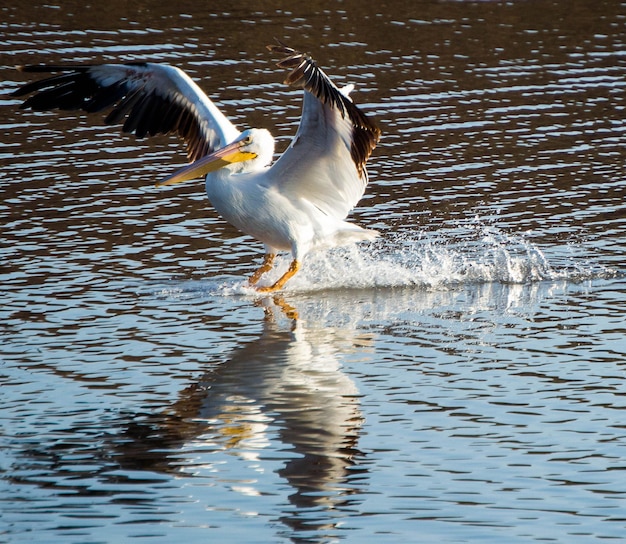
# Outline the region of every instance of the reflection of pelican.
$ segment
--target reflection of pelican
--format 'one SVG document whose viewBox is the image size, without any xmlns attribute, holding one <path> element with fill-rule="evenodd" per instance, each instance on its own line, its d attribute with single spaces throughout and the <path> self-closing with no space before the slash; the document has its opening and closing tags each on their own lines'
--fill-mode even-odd
<svg viewBox="0 0 626 544">
<path fill-rule="evenodd" d="M 362 423 L 356 386 L 340 369 L 337 354 L 345 349 L 354 349 L 355 337 L 350 329 L 339 329 L 306 327 L 303 321 L 292 319 L 296 310 L 279 301 L 279 306 L 268 304 L 262 333 L 258 338 L 239 347 L 225 361 L 209 371 L 195 383 L 180 393 L 179 398 L 166 412 L 129 427 L 124 440 L 117 446 L 126 467 L 170 471 L 175 470 L 177 453 L 182 449 L 207 453 L 207 462 L 211 461 L 210 452 L 227 450 L 240 459 L 262 464 L 264 451 L 272 441 L 280 441 L 270 449 L 287 459 L 277 473 L 286 479 L 295 491 L 290 497 L 294 512 L 285 511 L 283 522 L 297 529 L 307 520 L 307 530 L 316 528 L 309 517 L 314 510 L 319 518 L 318 529 L 332 526 L 337 515 L 325 516 L 323 511 L 341 506 L 354 491 L 349 479 L 358 475 L 354 467 L 358 459 L 357 440 Z M 262 490 L 255 489 L 254 481 L 231 482 L 232 487 L 248 494 L 260 494 Z M 214 474 L 218 478 L 228 471 L 224 466 Z M 191 465 L 190 470 L 197 471 L 199 467 Z"/>
<path fill-rule="evenodd" d="M 265 243 L 266 253 L 262 266 L 251 276 L 250 283 L 255 284 L 272 267 L 277 250 L 291 251 L 293 259 L 289 268 L 273 285 L 259 288 L 260 292 L 280 289 L 299 269 L 307 251 L 375 238 L 377 233 L 343 221 L 363 194 L 367 181 L 365 164 L 379 137 L 380 131 L 348 98 L 350 87 L 339 90 L 310 57 L 280 44 L 267 47 L 287 56 L 278 65 L 292 70 L 285 83 L 299 85 L 305 90 L 302 117 L 298 131 L 289 147 L 276 163 L 269 167 L 274 151 L 274 139 L 266 129 L 250 129 L 240 133 L 186 74 L 171 66 L 146 63 L 121 65 L 71 66 L 26 66 L 21 70 L 33 72 L 70 72 L 25 85 L 13 93 L 18 96 L 38 91 L 22 105 L 36 109 L 83 109 L 91 113 L 113 107 L 105 121 L 116 124 L 126 118 L 124 130 L 140 136 L 176 132 L 187 141 L 189 158 L 195 162 L 162 181 L 160 185 L 171 184 L 206 175 L 206 192 L 217 211 L 234 226 Z"/>
</svg>

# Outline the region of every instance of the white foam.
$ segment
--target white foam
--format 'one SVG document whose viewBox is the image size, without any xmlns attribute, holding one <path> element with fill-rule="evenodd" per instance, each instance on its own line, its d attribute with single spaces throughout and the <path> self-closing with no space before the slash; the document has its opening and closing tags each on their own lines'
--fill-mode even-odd
<svg viewBox="0 0 626 544">
<path fill-rule="evenodd" d="M 301 271 L 285 285 L 284 291 L 293 293 L 327 290 L 419 287 L 425 289 L 445 289 L 465 284 L 496 283 L 510 285 L 519 285 L 544 281 L 574 281 L 615 276 L 617 272 L 587 262 L 583 263 L 568 253 L 568 246 L 546 248 L 553 257 L 546 257 L 544 250 L 521 235 L 513 235 L 492 226 L 479 225 L 470 230 L 455 231 L 455 235 L 433 232 L 414 235 L 402 234 L 382 235 L 377 241 L 312 253 L 306 257 Z M 247 278 L 213 277 L 208 285 L 203 282 L 202 291 L 225 296 L 240 295 L 257 295 L 256 291 L 248 285 Z M 288 254 L 277 257 L 275 268 L 261 279 L 260 285 L 269 285 L 281 276 L 288 267 L 291 259 Z M 199 287 L 182 286 L 168 286 L 157 295 L 163 297 L 179 297 L 189 290 L 194 291 Z M 551 263 L 553 258 L 559 265 Z"/>
<path fill-rule="evenodd" d="M 562 279 L 567 277 L 568 272 L 555 269 L 549 262 L 540 248 L 518 237 L 508 236 L 490 231 L 484 232 L 480 239 L 467 242 L 459 242 L 437 236 L 399 236 L 383 237 L 372 244 L 362 244 L 308 255 L 302 271 L 287 284 L 287 290 L 295 291 L 325 289 L 361 289 L 383 287 L 387 288 L 417 286 L 428 288 L 441 288 L 466 283 L 497 282 L 519 284 L 535 281 Z M 267 279 L 271 281 L 285 269 L 290 259 L 286 256 L 277 263 L 275 274 Z"/>
</svg>

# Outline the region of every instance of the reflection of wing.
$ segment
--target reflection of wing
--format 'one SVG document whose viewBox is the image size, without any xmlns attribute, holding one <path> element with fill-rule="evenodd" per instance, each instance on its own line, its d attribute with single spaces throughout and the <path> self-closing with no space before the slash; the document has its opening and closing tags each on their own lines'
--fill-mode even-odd
<svg viewBox="0 0 626 544">
<path fill-rule="evenodd" d="M 20 106 L 37 110 L 62 109 L 81 109 L 87 112 L 95 112 L 111 109 L 105 119 L 105 124 L 117 124 L 124 120 L 123 131 L 141 137 L 159 134 L 175 133 L 185 139 L 189 160 L 195 160 L 232 141 L 238 136 L 239 132 L 195 83 L 181 70 L 175 67 L 150 63 L 73 66 L 21 66 L 20 70 L 30 72 L 64 72 L 58 75 L 24 85 L 14 92 L 15 97 L 37 92 Z"/>
<path fill-rule="evenodd" d="M 302 87 L 305 91 L 301 121 L 297 132 L 289 147 L 270 170 L 276 174 L 275 179 L 281 179 L 282 190 L 288 194 L 288 188 L 293 187 L 293 196 L 299 198 L 306 198 L 326 213 L 343 220 L 362 196 L 367 182 L 365 164 L 380 137 L 380 130 L 349 99 L 347 90 L 340 91 L 309 56 L 282 45 L 268 46 L 271 50 L 288 55 L 279 65 L 284 68 L 293 68 L 285 83 Z"/>
</svg>

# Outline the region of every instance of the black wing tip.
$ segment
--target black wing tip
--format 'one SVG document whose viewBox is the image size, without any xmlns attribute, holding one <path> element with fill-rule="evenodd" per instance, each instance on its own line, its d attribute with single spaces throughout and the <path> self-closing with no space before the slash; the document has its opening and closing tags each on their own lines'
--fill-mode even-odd
<svg viewBox="0 0 626 544">
<path fill-rule="evenodd" d="M 290 47 L 282 41 L 275 37 L 275 44 L 270 44 L 265 47 L 271 52 L 280 53 L 286 55 L 291 55 L 298 52 L 296 50 Z"/>
<path fill-rule="evenodd" d="M 20 72 L 27 73 L 46 73 L 50 74 L 60 72 L 71 73 L 77 75 L 88 71 L 93 65 L 40 65 L 16 65 L 15 69 Z M 42 89 L 48 86 L 48 82 L 52 83 L 57 80 L 57 76 L 52 76 L 49 78 L 24 84 L 19 87 L 10 94 L 11 96 L 20 97 Z M 23 104 L 21 108 L 29 107 Z"/>
<path fill-rule="evenodd" d="M 43 111 L 58 109 L 65 110 L 80 110 L 91 113 L 109 109 L 104 121 L 106 125 L 123 123 L 122 131 L 135 134 L 139 138 L 160 134 L 177 133 L 186 142 L 189 160 L 195 160 L 207 154 L 211 146 L 210 137 L 205 134 L 201 119 L 196 118 L 193 109 L 183 100 L 177 100 L 175 90 L 170 94 L 162 95 L 154 89 L 146 88 L 138 72 L 136 80 L 130 77 L 126 68 L 146 68 L 149 64 L 141 61 L 119 65 L 99 65 L 95 64 L 75 65 L 20 65 L 15 68 L 22 72 L 47 73 L 48 77 L 24 84 L 12 92 L 12 96 L 21 97 L 32 94 L 20 105 L 20 109 Z M 112 71 L 110 78 L 104 77 L 97 71 L 107 66 Z"/>
</svg>

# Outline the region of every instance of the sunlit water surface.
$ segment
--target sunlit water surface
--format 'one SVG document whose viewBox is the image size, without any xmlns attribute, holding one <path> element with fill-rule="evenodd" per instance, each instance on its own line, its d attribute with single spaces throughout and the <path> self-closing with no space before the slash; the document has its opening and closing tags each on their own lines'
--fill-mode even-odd
<svg viewBox="0 0 626 544">
<path fill-rule="evenodd" d="M 0 540 L 8 542 L 372 542 L 620 542 L 626 533 L 625 310 L 626 4 L 618 1 L 390 2 L 369 6 L 350 0 L 330 7 L 277 2 L 236 3 L 223 12 L 192 2 L 89 5 L 77 2 L 2 7 L 0 63 L 7 93 L 26 79 L 11 67 L 23 63 L 158 60 L 186 68 L 238 124 L 270 127 L 283 150 L 297 126 L 301 93 L 287 89 L 264 47 L 275 35 L 311 52 L 339 83 L 356 82 L 355 100 L 380 123 L 384 136 L 370 163 L 371 186 L 352 218 L 383 233 L 375 243 L 313 255 L 279 297 L 260 297 L 245 286 L 245 278 L 259 262 L 262 247 L 225 224 L 211 209 L 200 182 L 163 191 L 153 183 L 185 160 L 175 139 L 138 140 L 72 112 L 20 112 L 18 100 L 2 95 L 1 274 Z"/>
</svg>

